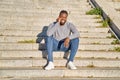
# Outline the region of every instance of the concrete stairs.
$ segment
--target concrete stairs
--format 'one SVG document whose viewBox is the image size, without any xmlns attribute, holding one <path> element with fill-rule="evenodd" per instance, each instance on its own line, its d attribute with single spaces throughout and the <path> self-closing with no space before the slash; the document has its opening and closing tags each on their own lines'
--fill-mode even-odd
<svg viewBox="0 0 120 80">
<path fill-rule="evenodd" d="M 101 27 L 103 23 L 98 23 L 103 19 L 97 19 L 98 15 L 86 15 L 85 13 L 91 9 L 92 9 L 87 0 L 62 0 L 58 2 L 58 0 L 5 0 L 1 0 L 0 3 L 0 19 L 1 17 L 0 24 L 0 80 L 54 80 L 88 80 L 119 80 L 120 78 L 120 52 L 114 51 L 114 48 L 120 46 L 119 44 L 113 45 L 115 44 L 110 44 L 115 40 L 117 39 L 113 38 L 107 38 L 112 36 L 110 32 L 109 27 L 105 28 Z M 76 55 L 75 60 L 74 62 L 78 69 L 76 70 L 70 70 L 65 67 L 66 65 L 67 60 L 63 58 L 65 54 L 64 52 L 54 52 L 54 59 L 55 69 L 53 70 L 47 71 L 43 69 L 47 62 L 46 57 L 47 59 L 47 54 L 45 48 L 44 42 L 45 35 L 44 31 L 44 27 L 49 25 L 51 22 L 55 21 L 57 17 L 60 10 L 61 10 L 64 9 L 68 10 L 69 14 L 69 16 L 68 20 L 74 24 L 75 24 L 80 33 L 80 42 L 79 49 Z"/>
</svg>

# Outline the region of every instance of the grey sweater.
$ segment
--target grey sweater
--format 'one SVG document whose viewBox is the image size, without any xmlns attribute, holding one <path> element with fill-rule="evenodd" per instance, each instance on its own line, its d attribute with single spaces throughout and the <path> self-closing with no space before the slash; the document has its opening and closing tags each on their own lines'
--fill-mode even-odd
<svg viewBox="0 0 120 80">
<path fill-rule="evenodd" d="M 55 22 L 51 24 L 50 24 L 47 31 L 47 36 L 52 36 L 52 34 L 54 38 L 59 41 L 68 37 L 71 39 L 78 38 L 79 37 L 79 33 L 75 26 L 71 23 L 70 22 L 66 22 L 63 26 L 59 26 L 61 25 L 57 22 L 55 24 Z"/>
</svg>

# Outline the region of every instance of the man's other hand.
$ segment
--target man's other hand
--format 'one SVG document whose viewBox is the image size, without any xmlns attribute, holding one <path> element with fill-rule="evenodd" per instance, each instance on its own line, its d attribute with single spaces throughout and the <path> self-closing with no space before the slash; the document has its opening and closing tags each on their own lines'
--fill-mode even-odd
<svg viewBox="0 0 120 80">
<path fill-rule="evenodd" d="M 67 37 L 64 42 L 64 45 L 67 49 L 69 46 L 70 39 Z"/>
</svg>

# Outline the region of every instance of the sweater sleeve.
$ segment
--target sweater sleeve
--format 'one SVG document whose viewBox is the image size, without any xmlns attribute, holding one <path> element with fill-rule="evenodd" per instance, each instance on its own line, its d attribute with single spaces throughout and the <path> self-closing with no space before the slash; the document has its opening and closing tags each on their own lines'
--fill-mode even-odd
<svg viewBox="0 0 120 80">
<path fill-rule="evenodd" d="M 78 30 L 76 28 L 71 22 L 69 25 L 69 26 L 72 33 L 69 37 L 70 39 L 79 38 L 80 35 Z"/>
<path fill-rule="evenodd" d="M 58 23 L 53 23 L 49 25 L 47 32 L 47 36 L 52 36 L 57 29 L 58 29 L 59 23 L 57 22 Z"/>
</svg>

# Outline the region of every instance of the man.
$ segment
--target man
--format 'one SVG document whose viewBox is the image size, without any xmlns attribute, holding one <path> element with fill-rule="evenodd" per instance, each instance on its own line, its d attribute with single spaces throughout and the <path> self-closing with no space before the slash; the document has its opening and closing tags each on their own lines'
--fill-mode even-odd
<svg viewBox="0 0 120 80">
<path fill-rule="evenodd" d="M 70 55 L 67 63 L 67 67 L 71 69 L 77 69 L 75 65 L 73 63 L 74 58 L 78 49 L 79 41 L 79 33 L 78 31 L 72 23 L 68 22 L 67 21 L 68 14 L 67 11 L 63 10 L 59 13 L 59 18 L 58 16 L 57 21 L 49 25 L 47 32 L 47 44 L 46 42 L 48 57 L 48 64 L 45 68 L 45 70 L 49 70 L 54 69 L 53 58 L 53 51 L 62 51 L 66 52 L 70 50 Z"/>
</svg>

